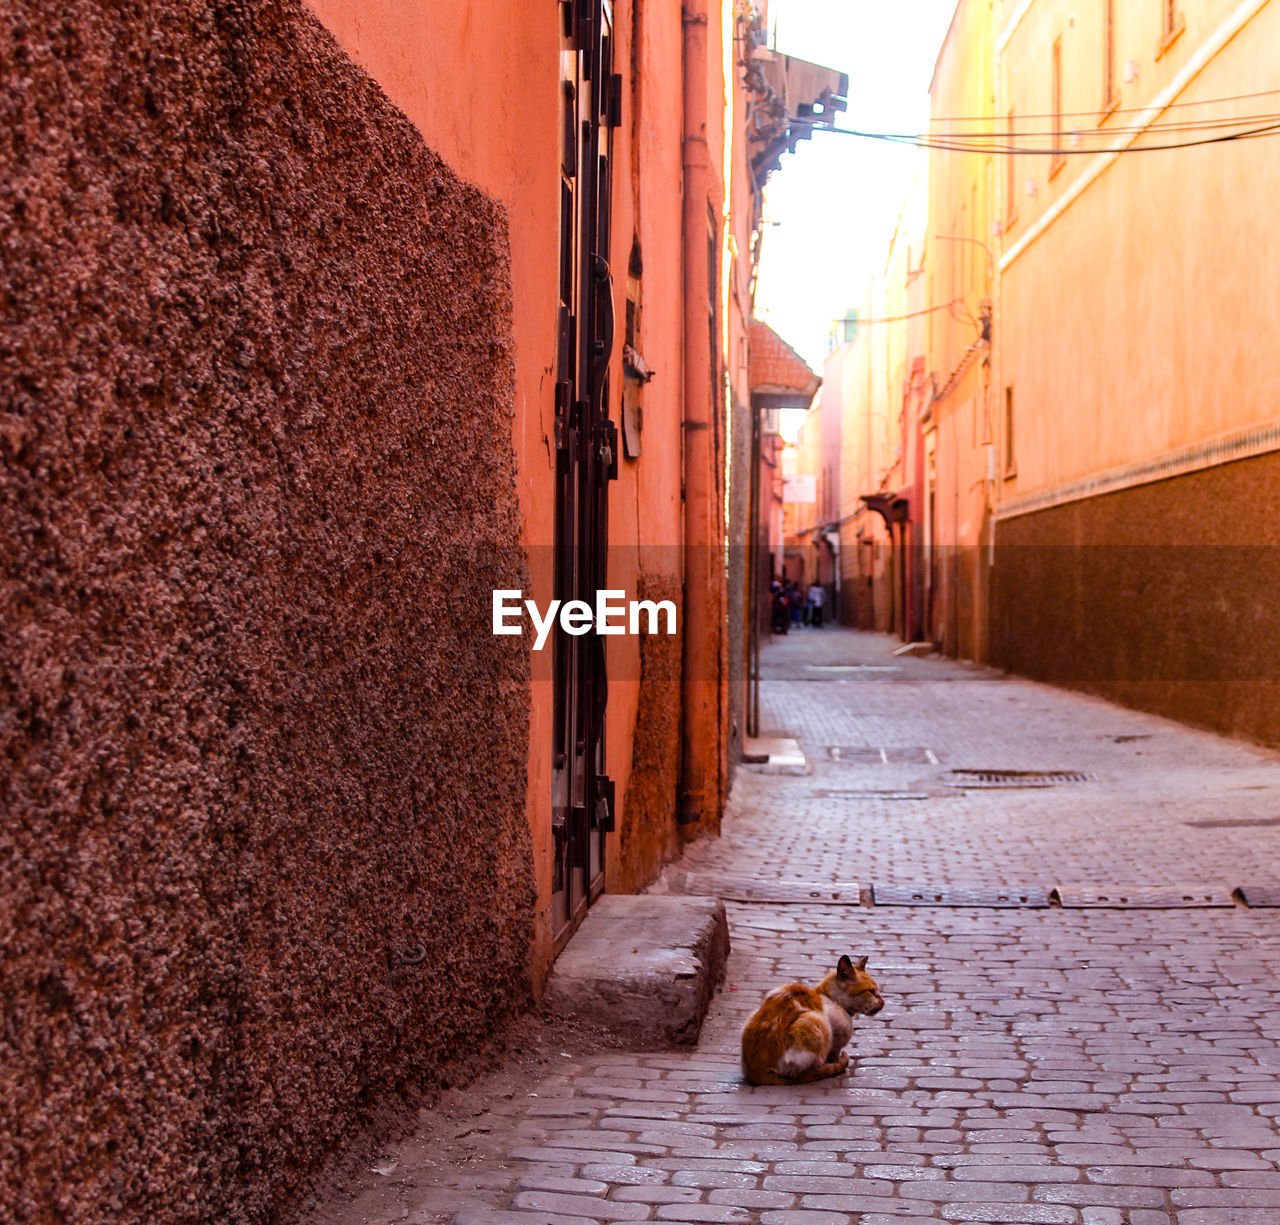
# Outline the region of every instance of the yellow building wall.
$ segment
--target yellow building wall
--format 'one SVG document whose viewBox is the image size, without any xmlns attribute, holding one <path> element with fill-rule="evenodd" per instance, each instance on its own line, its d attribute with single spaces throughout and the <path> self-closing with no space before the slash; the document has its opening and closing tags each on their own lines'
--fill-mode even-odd
<svg viewBox="0 0 1280 1225">
<path fill-rule="evenodd" d="M 1000 481 L 991 633 L 995 658 L 1005 667 L 1207 727 L 1280 746 L 1280 674 L 1274 645 L 1280 634 L 1280 416 L 1273 404 L 1271 358 L 1280 339 L 1280 230 L 1275 223 L 1280 161 L 1274 137 L 1164 150 L 1067 154 L 1057 171 L 1048 155 L 1020 156 L 1000 215 L 1016 212 L 1001 238 L 996 386 L 1011 389 L 1014 472 Z M 1177 131 L 1165 125 L 1275 112 L 1275 67 L 1280 61 L 1280 6 L 1252 0 L 1179 0 L 1173 29 L 1165 32 L 1165 6 L 1153 0 L 1114 4 L 1114 91 L 1105 97 L 1103 5 L 1051 0 L 1010 3 L 997 7 L 997 112 L 1053 114 L 1053 46 L 1060 46 L 1062 128 L 1087 151 L 1102 138 L 1120 147 L 1202 140 L 1213 132 Z"/>
<path fill-rule="evenodd" d="M 1280 192 L 1280 160 L 1272 138 L 1113 156 L 1070 156 L 1051 178 L 1049 157 L 1019 157 L 1017 220 L 1002 237 L 1000 383 L 1013 388 L 1016 475 L 1001 483 L 1008 510 L 1059 499 L 1073 484 L 1108 473 L 1123 486 L 1140 482 L 1145 474 L 1114 471 L 1275 421 L 1271 354 L 1280 331 L 1280 233 L 1274 221 Z M 1272 89 L 1280 56 L 1280 6 L 1181 0 L 1182 30 L 1163 48 L 1161 4 L 1116 4 L 1116 108 L 1102 118 L 1102 6 L 1038 0 L 1008 34 L 999 53 L 999 110 L 1028 114 L 1051 111 L 1050 58 L 1054 41 L 1061 39 L 1064 112 L 1087 112 L 1063 123 L 1113 133 L 1142 124 L 1152 103 L 1176 104 L 1151 116 L 1157 125 L 1209 115 L 1247 115 L 1274 110 L 1274 97 L 1195 105 Z M 1165 143 L 1189 138 L 1174 132 L 1140 136 L 1139 143 Z"/>
<path fill-rule="evenodd" d="M 784 452 L 789 473 L 813 476 L 816 501 L 810 502 L 784 503 L 783 528 L 785 542 L 792 556 L 802 556 L 806 581 L 823 581 L 818 528 L 834 519 L 838 496 L 836 481 L 838 469 L 838 455 L 824 457 L 830 446 L 824 441 L 821 391 L 810 409 L 793 445 Z"/>
<path fill-rule="evenodd" d="M 983 316 L 990 313 L 995 296 L 994 199 L 998 158 L 990 153 L 934 148 L 929 157 L 929 201 L 925 261 L 926 290 L 925 358 L 934 396 L 925 413 L 924 539 L 926 558 L 924 633 L 949 654 L 986 659 L 987 573 L 993 491 L 988 447 L 994 438 L 990 346 L 983 338 Z M 992 132 L 998 129 L 992 85 L 992 8 L 985 0 L 960 0 L 939 56 L 931 86 L 931 134 L 936 140 L 972 143 L 967 134 Z"/>
<path fill-rule="evenodd" d="M 881 515 L 869 509 L 861 499 L 866 495 L 897 492 L 904 483 L 904 393 L 908 377 L 908 245 L 903 231 L 891 242 L 883 271 L 868 284 L 860 309 L 860 321 L 852 341 L 833 352 L 824 368 L 824 388 L 832 386 L 840 415 L 839 509 L 842 583 L 841 619 L 867 629 L 891 630 L 900 618 L 901 604 L 889 531 Z"/>
</svg>

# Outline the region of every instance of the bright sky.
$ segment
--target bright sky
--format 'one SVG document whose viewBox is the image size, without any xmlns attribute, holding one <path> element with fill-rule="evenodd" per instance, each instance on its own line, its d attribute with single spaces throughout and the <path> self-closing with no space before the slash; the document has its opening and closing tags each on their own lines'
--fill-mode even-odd
<svg viewBox="0 0 1280 1225">
<path fill-rule="evenodd" d="M 830 322 L 861 302 L 867 281 L 882 269 L 899 212 L 919 161 L 915 148 L 820 132 L 785 156 L 765 189 L 765 224 L 755 311 L 820 374 Z M 848 110 L 837 118 L 838 126 L 871 131 L 920 132 L 928 128 L 928 84 L 957 0 L 770 0 L 770 23 L 775 26 L 777 51 L 846 72 L 850 77 Z"/>
</svg>

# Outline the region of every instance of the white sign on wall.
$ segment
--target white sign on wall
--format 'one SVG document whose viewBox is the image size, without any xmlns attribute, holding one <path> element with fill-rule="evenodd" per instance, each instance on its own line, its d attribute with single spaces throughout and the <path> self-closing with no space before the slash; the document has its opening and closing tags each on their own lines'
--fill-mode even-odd
<svg viewBox="0 0 1280 1225">
<path fill-rule="evenodd" d="M 784 478 L 783 484 L 783 503 L 816 503 L 816 474 L 798 474 Z"/>
</svg>

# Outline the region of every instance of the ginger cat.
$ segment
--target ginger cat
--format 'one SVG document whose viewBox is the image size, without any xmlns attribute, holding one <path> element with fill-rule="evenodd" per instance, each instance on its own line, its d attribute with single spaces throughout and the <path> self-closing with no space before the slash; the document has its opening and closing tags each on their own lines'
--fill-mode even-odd
<svg viewBox="0 0 1280 1225">
<path fill-rule="evenodd" d="M 845 1072 L 850 1059 L 840 1052 L 852 1035 L 852 1014 L 875 1015 L 885 1004 L 874 979 L 866 973 L 867 957 L 863 955 L 856 963 L 842 955 L 835 970 L 827 974 L 815 989 L 794 983 L 771 991 L 743 1028 L 742 1063 L 745 1080 L 754 1085 L 782 1085 L 806 1083 Z"/>
</svg>

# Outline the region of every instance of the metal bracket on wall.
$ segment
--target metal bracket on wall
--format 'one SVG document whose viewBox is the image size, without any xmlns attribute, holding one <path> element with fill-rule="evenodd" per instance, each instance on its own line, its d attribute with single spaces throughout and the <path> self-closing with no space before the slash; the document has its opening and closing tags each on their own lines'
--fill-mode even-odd
<svg viewBox="0 0 1280 1225">
<path fill-rule="evenodd" d="M 598 424 L 597 445 L 602 466 L 606 472 L 608 480 L 616 480 L 618 476 L 618 438 L 616 424 L 610 419 L 605 419 Z"/>
<path fill-rule="evenodd" d="M 615 809 L 616 785 L 614 780 L 600 774 L 596 779 L 595 823 L 597 828 L 606 833 L 615 832 Z"/>
</svg>

